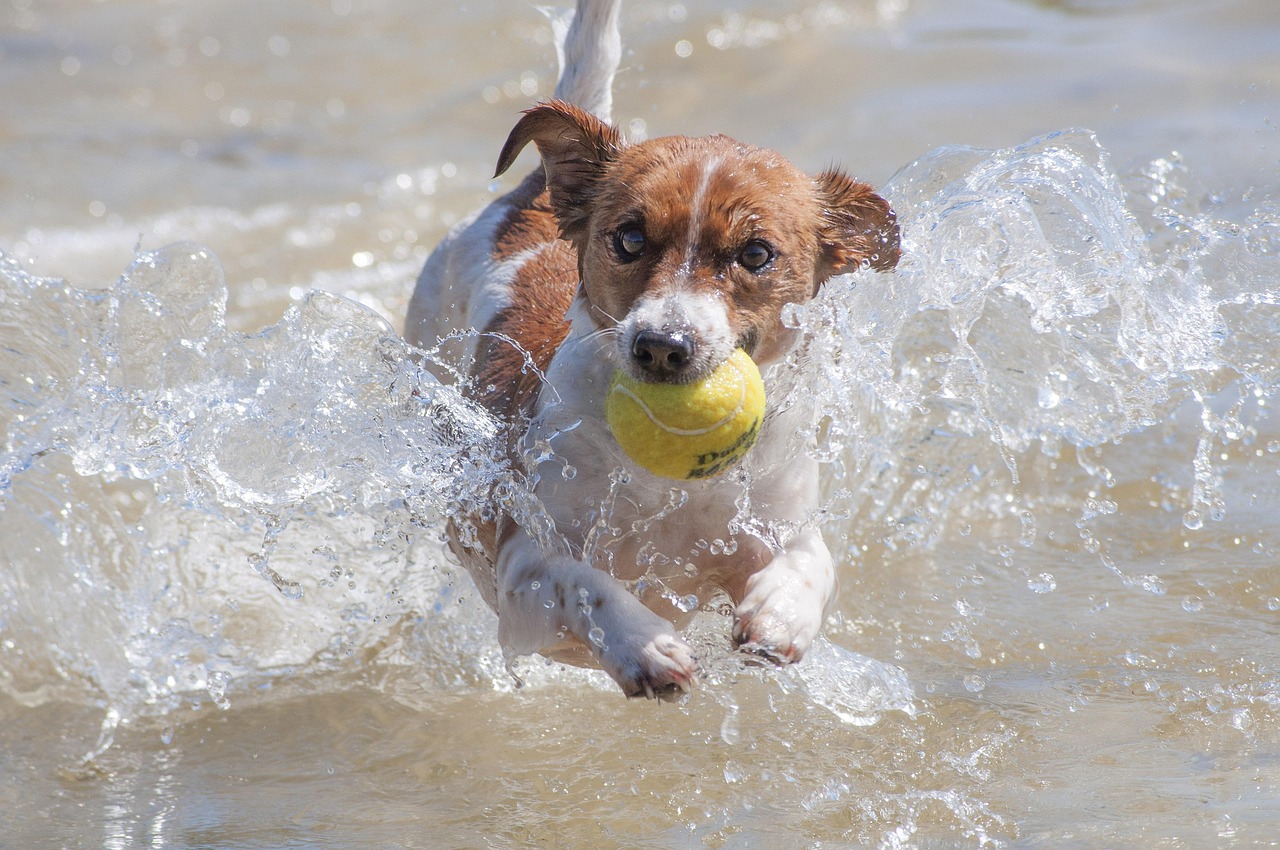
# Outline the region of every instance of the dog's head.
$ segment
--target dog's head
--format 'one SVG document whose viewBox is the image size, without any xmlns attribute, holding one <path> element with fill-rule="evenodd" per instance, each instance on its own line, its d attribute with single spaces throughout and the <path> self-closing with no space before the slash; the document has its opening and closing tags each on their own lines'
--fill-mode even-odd
<svg viewBox="0 0 1280 850">
<path fill-rule="evenodd" d="M 619 366 L 640 380 L 682 382 L 704 376 L 740 346 L 763 366 L 783 355 L 792 341 L 780 318 L 784 305 L 811 299 L 826 278 L 863 267 L 891 269 L 899 258 L 897 223 L 890 206 L 867 186 L 832 168 L 815 177 L 804 174 L 779 154 L 719 136 L 702 138 L 668 137 L 627 145 L 617 130 L 577 107 L 554 100 L 529 110 L 512 131 L 500 155 L 497 170 L 501 175 L 526 145 L 533 141 L 542 158 L 551 200 L 562 234 L 577 250 L 583 295 L 599 328 L 617 328 L 615 355 Z"/>
</svg>

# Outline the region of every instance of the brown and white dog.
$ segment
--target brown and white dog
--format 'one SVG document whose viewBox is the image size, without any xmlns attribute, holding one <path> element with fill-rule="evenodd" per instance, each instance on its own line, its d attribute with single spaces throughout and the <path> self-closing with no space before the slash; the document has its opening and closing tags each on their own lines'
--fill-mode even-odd
<svg viewBox="0 0 1280 850">
<path fill-rule="evenodd" d="M 888 204 L 867 186 L 834 169 L 809 177 L 777 153 L 722 137 L 669 137 L 629 144 L 608 122 L 612 82 L 620 54 L 617 0 L 581 0 L 564 42 L 557 99 L 533 107 L 519 120 L 499 155 L 497 172 L 505 172 L 528 142 L 536 146 L 543 164 L 514 190 L 455 227 L 429 259 L 416 286 L 405 325 L 408 340 L 425 348 L 459 328 L 476 328 L 469 391 L 506 424 L 513 457 L 541 507 L 531 512 L 498 499 L 491 514 L 475 517 L 466 535 L 455 525 L 450 543 L 499 617 L 499 640 L 510 654 L 533 653 L 602 666 L 627 695 L 672 698 L 691 688 L 699 665 L 676 629 L 720 591 L 734 604 L 733 638 L 743 648 L 785 663 L 800 659 L 821 629 L 835 587 L 834 562 L 811 517 L 819 499 L 816 462 L 788 451 L 786 438 L 803 425 L 792 410 L 771 410 L 741 475 L 683 483 L 658 478 L 628 461 L 604 421 L 604 398 L 615 368 L 643 381 L 688 382 L 707 374 L 738 347 L 746 349 L 766 375 L 798 341 L 781 320 L 785 304 L 809 300 L 832 274 L 893 267 L 899 257 L 897 224 Z M 766 527 L 794 529 L 786 540 L 757 531 Z"/>
</svg>

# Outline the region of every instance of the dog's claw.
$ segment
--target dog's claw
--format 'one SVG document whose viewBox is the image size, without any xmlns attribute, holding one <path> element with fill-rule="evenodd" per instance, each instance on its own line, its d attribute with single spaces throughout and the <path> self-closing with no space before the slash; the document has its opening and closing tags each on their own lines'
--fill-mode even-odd
<svg viewBox="0 0 1280 850">
<path fill-rule="evenodd" d="M 641 689 L 625 694 L 630 698 L 645 698 L 668 702 L 677 701 L 691 691 L 691 684 L 682 682 L 671 682 L 657 686 L 645 681 Z"/>
<path fill-rule="evenodd" d="M 698 664 L 686 644 L 674 635 L 664 634 L 654 638 L 634 653 L 608 653 L 600 660 L 629 698 L 643 697 L 663 701 L 676 701 L 691 691 L 697 682 Z"/>
<path fill-rule="evenodd" d="M 818 629 L 809 623 L 798 626 L 785 624 L 770 616 L 741 617 L 734 630 L 734 640 L 741 651 L 766 659 L 775 664 L 782 666 L 800 661 L 816 636 Z"/>
<path fill-rule="evenodd" d="M 759 643 L 740 636 L 735 636 L 735 642 L 739 650 L 750 655 L 757 657 L 778 666 L 784 666 L 799 659 L 789 650 L 781 650 L 776 647 Z"/>
<path fill-rule="evenodd" d="M 761 581 L 736 610 L 733 632 L 734 641 L 742 651 L 764 658 L 778 665 L 800 662 L 821 629 L 821 606 L 808 600 L 794 598 L 791 587 L 784 584 L 774 585 Z"/>
</svg>

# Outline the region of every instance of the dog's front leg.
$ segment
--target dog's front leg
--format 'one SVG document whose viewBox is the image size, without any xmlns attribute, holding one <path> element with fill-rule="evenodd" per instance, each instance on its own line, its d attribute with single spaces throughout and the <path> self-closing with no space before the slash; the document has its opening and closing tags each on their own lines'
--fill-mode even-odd
<svg viewBox="0 0 1280 850">
<path fill-rule="evenodd" d="M 696 681 L 698 666 L 691 652 L 669 622 L 650 611 L 611 576 L 582 561 L 566 556 L 545 555 L 523 529 L 517 529 L 502 543 L 497 560 L 499 639 L 505 648 L 518 654 L 541 651 L 572 637 L 586 647 L 628 696 L 673 699 L 688 691 Z"/>
<path fill-rule="evenodd" d="M 817 529 L 807 529 L 798 535 L 763 568 L 747 578 L 743 597 L 735 609 L 734 638 L 743 649 L 756 652 L 782 662 L 795 662 L 803 657 L 820 631 L 836 589 L 833 558 Z"/>
<path fill-rule="evenodd" d="M 835 593 L 836 581 L 833 559 L 818 529 L 809 523 L 820 498 L 817 463 L 803 455 L 778 466 L 772 475 L 758 479 L 752 494 L 762 517 L 797 525 L 800 529 L 780 550 L 770 553 L 763 541 L 753 541 L 762 564 L 726 588 L 736 603 L 733 636 L 742 648 L 784 663 L 799 661 L 818 636 Z"/>
</svg>

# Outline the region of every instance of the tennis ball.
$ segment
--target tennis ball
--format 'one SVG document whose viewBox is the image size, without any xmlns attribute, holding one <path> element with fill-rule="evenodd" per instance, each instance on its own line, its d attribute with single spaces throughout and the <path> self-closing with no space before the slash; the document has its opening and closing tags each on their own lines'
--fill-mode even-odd
<svg viewBox="0 0 1280 850">
<path fill-rule="evenodd" d="M 605 403 L 606 420 L 616 440 L 633 461 L 656 475 L 679 480 L 709 478 L 722 473 L 739 461 L 753 445 L 761 428 L 765 407 L 764 387 L 756 364 L 744 350 L 738 349 L 704 380 L 686 384 L 638 382 L 619 370 L 614 374 Z"/>
</svg>

